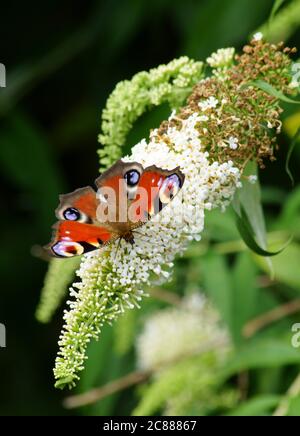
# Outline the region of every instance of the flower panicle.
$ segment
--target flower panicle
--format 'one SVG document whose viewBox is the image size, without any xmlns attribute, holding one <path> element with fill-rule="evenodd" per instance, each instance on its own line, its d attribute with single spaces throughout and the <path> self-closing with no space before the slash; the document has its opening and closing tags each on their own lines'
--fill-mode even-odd
<svg viewBox="0 0 300 436">
<path fill-rule="evenodd" d="M 171 307 L 158 311 L 150 316 L 146 321 L 143 330 L 138 336 L 136 343 L 138 366 L 143 370 L 159 370 L 160 368 L 167 367 L 187 357 L 196 355 L 204 350 L 213 351 L 219 361 L 222 361 L 231 347 L 229 334 L 224 325 L 221 324 L 219 314 L 206 297 L 200 292 L 194 292 L 185 296 L 178 307 Z"/>
<path fill-rule="evenodd" d="M 192 87 L 200 80 L 203 75 L 203 63 L 190 59 L 185 56 L 173 60 L 167 64 L 152 69 L 148 72 L 144 71 L 137 73 L 132 79 L 119 82 L 109 97 L 105 108 L 102 113 L 102 132 L 99 136 L 99 141 L 103 146 L 98 152 L 100 159 L 101 168 L 105 169 L 112 165 L 115 161 L 121 157 L 121 148 L 124 144 L 128 133 L 137 119 L 147 110 L 152 107 L 168 102 L 172 108 L 179 107 L 191 91 Z"/>
<path fill-rule="evenodd" d="M 183 297 L 178 305 L 169 307 L 156 311 L 147 318 L 142 329 L 137 338 L 136 345 L 138 366 L 141 370 L 152 374 L 139 402 L 133 411 L 133 415 L 148 415 L 163 409 L 165 415 L 177 415 L 185 411 L 190 411 L 192 405 L 197 404 L 199 411 L 205 408 L 213 408 L 215 403 L 221 407 L 226 407 L 227 401 L 231 402 L 238 398 L 233 391 L 224 391 L 220 398 L 220 389 L 216 392 L 220 379 L 219 375 L 232 348 L 229 333 L 226 328 L 220 321 L 219 314 L 206 297 L 197 289 Z"/>
<path fill-rule="evenodd" d="M 141 227 L 132 247 L 122 240 L 117 248 L 116 244 L 84 256 L 78 273 L 80 281 L 73 285 L 69 309 L 65 314 L 65 324 L 59 343 L 60 349 L 54 372 L 58 387 L 75 384 L 84 365 L 88 343 L 93 338 L 97 339 L 104 323 L 111 323 L 126 310 L 139 306 L 141 300 L 146 294 L 144 289 L 153 283 L 170 280 L 173 263 L 176 255 L 183 253 L 191 240 L 199 240 L 204 227 L 205 211 L 219 207 L 222 211 L 230 203 L 236 191 L 241 185 L 241 176 L 248 161 L 255 160 L 262 168 L 266 158 L 273 160 L 277 146 L 276 139 L 281 127 L 280 116 L 281 110 L 278 99 L 251 85 L 254 80 L 264 80 L 283 93 L 292 94 L 289 55 L 293 50 L 267 43 L 260 39 L 255 39 L 243 49 L 243 54 L 233 56 L 232 50 L 220 52 L 211 56 L 210 64 L 213 68 L 213 74 L 207 78 L 199 77 L 199 68 L 185 60 L 170 69 L 170 64 L 134 77 L 131 82 L 120 84 L 109 100 L 104 115 L 104 136 L 99 139 L 108 145 L 99 153 L 103 156 L 116 159 L 115 152 L 124 141 L 124 137 L 151 94 L 152 103 L 162 83 L 170 82 L 170 77 L 176 78 L 167 92 L 163 91 L 156 102 L 162 101 L 167 95 L 170 100 L 175 80 L 179 80 L 178 87 L 182 85 L 183 69 L 190 84 L 189 68 L 195 68 L 197 83 L 192 90 L 185 106 L 172 112 L 168 120 L 152 131 L 148 140 L 143 139 L 133 147 L 130 155 L 123 160 L 140 162 L 143 166 L 156 165 L 162 168 L 171 169 L 179 166 L 185 175 L 185 182 L 181 191 L 165 209 L 159 220 L 153 220 Z M 114 140 L 112 131 L 117 135 Z"/>
</svg>

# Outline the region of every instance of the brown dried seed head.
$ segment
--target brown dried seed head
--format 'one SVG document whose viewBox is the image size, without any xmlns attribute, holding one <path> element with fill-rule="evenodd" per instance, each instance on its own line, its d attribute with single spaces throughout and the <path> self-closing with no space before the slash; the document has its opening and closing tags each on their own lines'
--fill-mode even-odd
<svg viewBox="0 0 300 436">
<path fill-rule="evenodd" d="M 282 43 L 271 45 L 260 40 L 251 42 L 243 48 L 243 54 L 235 56 L 236 64 L 226 71 L 226 80 L 221 80 L 214 76 L 204 79 L 194 87 L 185 107 L 181 109 L 173 120 L 163 122 L 158 130 L 157 135 L 166 142 L 170 141 L 167 134 L 168 127 L 175 126 L 179 129 L 181 128 L 180 119 L 184 120 L 196 112 L 203 114 L 199 106 L 200 102 L 212 96 L 219 100 L 216 108 L 207 108 L 204 113 L 208 116 L 208 121 L 202 122 L 197 126 L 202 146 L 208 150 L 211 159 L 221 162 L 233 160 L 235 164 L 242 169 L 250 159 L 255 159 L 260 167 L 264 166 L 263 160 L 267 158 L 274 160 L 274 151 L 277 147 L 276 140 L 276 129 L 279 125 L 279 117 L 282 110 L 276 98 L 253 86 L 247 86 L 249 82 L 259 79 L 267 82 L 283 93 L 290 93 L 288 71 L 291 62 L 286 53 L 294 52 L 294 49 L 284 48 Z M 228 145 L 228 140 L 231 136 L 238 139 L 238 147 L 233 150 Z M 270 124 L 273 128 L 269 128 Z"/>
</svg>

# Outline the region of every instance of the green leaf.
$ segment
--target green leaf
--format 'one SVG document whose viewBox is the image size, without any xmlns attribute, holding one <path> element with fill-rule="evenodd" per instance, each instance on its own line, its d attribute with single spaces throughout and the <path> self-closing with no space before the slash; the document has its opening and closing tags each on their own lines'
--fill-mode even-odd
<svg viewBox="0 0 300 436">
<path fill-rule="evenodd" d="M 263 25 L 259 27 L 258 31 L 262 32 L 266 37 L 267 41 L 274 43 L 278 43 L 281 41 L 288 41 L 293 34 L 293 33 L 297 31 L 299 26 L 300 10 L 300 4 L 298 0 L 294 0 L 287 2 L 286 6 L 279 10 L 280 6 L 283 4 L 283 0 L 277 0 L 273 5 L 271 15 Z"/>
<path fill-rule="evenodd" d="M 253 261 L 250 253 L 246 251 L 238 254 L 232 273 L 233 289 L 233 309 L 234 317 L 233 315 L 234 334 L 235 342 L 240 343 L 244 340 L 242 336 L 242 329 L 246 322 L 253 318 L 257 313 L 256 309 L 260 300 L 260 290 L 257 283 L 257 267 Z"/>
<path fill-rule="evenodd" d="M 264 215 L 261 203 L 261 195 L 260 184 L 258 180 L 253 184 L 246 180 L 243 184 L 242 188 L 238 190 L 234 199 L 233 206 L 234 209 L 237 214 L 240 215 L 240 210 L 241 206 L 243 207 L 255 236 L 257 242 L 262 249 L 266 250 L 267 246 L 267 238 L 265 222 Z M 257 175 L 257 166 L 254 162 L 250 162 L 244 171 L 244 176 L 253 175 Z"/>
<path fill-rule="evenodd" d="M 122 356 L 129 352 L 134 343 L 135 339 L 137 324 L 137 311 L 131 310 L 124 313 L 117 321 L 114 328 L 114 349 L 116 353 L 120 356 Z"/>
<path fill-rule="evenodd" d="M 252 228 L 246 213 L 241 206 L 241 215 L 236 214 L 236 221 L 237 227 L 242 238 L 246 245 L 255 253 L 261 256 L 268 257 L 274 256 L 282 252 L 285 248 L 290 242 L 290 239 L 280 250 L 273 252 L 268 251 L 260 247 L 257 243 L 255 239 L 254 231 Z"/>
<path fill-rule="evenodd" d="M 294 179 L 289 167 L 290 159 L 294 149 L 296 145 L 300 138 L 300 126 L 291 141 L 287 155 L 287 157 L 285 167 L 286 171 L 290 178 L 292 183 L 293 186 L 294 184 Z"/>
<path fill-rule="evenodd" d="M 206 212 L 205 219 L 205 227 L 203 235 L 203 239 L 207 238 L 209 240 L 224 242 L 229 241 L 237 240 L 239 237 L 234 221 L 234 213 L 231 208 L 227 208 L 227 209 L 222 215 L 222 219 L 220 219 L 220 212 L 217 208 Z"/>
<path fill-rule="evenodd" d="M 226 368 L 224 369 L 223 376 L 227 378 L 235 374 L 245 370 L 269 367 L 279 367 L 281 366 L 300 363 L 300 354 L 299 350 L 294 348 L 287 342 L 283 342 L 282 340 L 270 339 L 260 339 L 249 343 L 245 346 L 237 351 L 233 356 L 226 364 Z"/>
<path fill-rule="evenodd" d="M 276 395 L 261 395 L 253 398 L 243 403 L 237 408 L 225 415 L 230 416 L 263 416 L 268 414 L 271 410 L 277 406 L 281 398 L 280 396 Z"/>
<path fill-rule="evenodd" d="M 288 197 L 283 204 L 283 209 L 281 214 L 275 224 L 275 230 L 280 230 L 285 229 L 294 234 L 296 239 L 300 237 L 300 186 L 292 191 Z"/>
<path fill-rule="evenodd" d="M 67 293 L 68 287 L 75 275 L 75 270 L 79 267 L 81 259 L 80 257 L 75 257 L 68 259 L 52 259 L 49 264 L 49 268 L 44 281 L 44 286 L 41 292 L 41 298 L 36 313 L 36 318 L 42 323 L 46 323 L 50 321 L 55 311 L 58 307 Z"/>
<path fill-rule="evenodd" d="M 300 288 L 300 276 L 299 272 L 300 258 L 300 245 L 292 242 L 286 249 L 277 256 L 272 259 L 273 264 L 274 268 L 274 279 L 279 282 L 284 283 L 290 286 L 299 290 Z M 268 271 L 268 267 L 265 262 L 265 259 L 261 257 L 256 257 L 256 261 L 264 271 Z"/>
<path fill-rule="evenodd" d="M 255 2 L 249 2 L 249 0 L 210 0 L 203 2 L 199 1 L 195 2 L 176 2 L 176 7 L 170 7 L 170 13 L 175 14 L 176 20 L 180 25 L 180 30 L 182 49 L 184 53 L 197 59 L 204 59 L 213 51 L 220 47 L 228 47 L 236 45 L 236 41 L 244 41 L 246 36 L 253 30 L 262 19 L 262 17 L 267 17 L 270 10 L 270 3 L 265 1 Z M 242 22 L 242 26 L 238 24 Z"/>
<path fill-rule="evenodd" d="M 271 25 L 271 23 L 273 20 L 277 12 L 285 1 L 286 0 L 275 0 L 272 7 L 270 15 L 268 22 L 268 25 Z"/>
<path fill-rule="evenodd" d="M 289 103 L 296 104 L 300 104 L 300 101 L 297 101 L 292 99 L 288 97 L 268 83 L 262 80 L 255 80 L 257 81 L 252 81 L 247 83 L 245 86 L 253 86 L 258 88 L 262 90 L 279 100 Z"/>
<path fill-rule="evenodd" d="M 216 253 L 210 252 L 208 254 L 202 257 L 201 264 L 201 269 L 203 277 L 204 287 L 206 291 L 220 313 L 222 318 L 228 326 L 233 336 L 234 336 L 233 323 L 232 294 L 232 281 L 229 269 L 226 263 L 225 257 Z"/>
<path fill-rule="evenodd" d="M 261 193 L 259 181 L 253 184 L 247 180 L 243 183 L 243 187 L 237 191 L 236 195 L 232 204 L 233 208 L 236 213 L 236 223 L 240 234 L 245 243 L 252 251 L 261 256 L 270 257 L 278 253 L 272 253 L 267 250 L 267 237 L 264 216 L 261 203 Z M 244 176 L 253 175 L 257 175 L 257 166 L 255 162 L 250 162 L 244 172 Z M 272 274 L 272 264 L 270 260 L 268 261 L 269 269 Z"/>
<path fill-rule="evenodd" d="M 285 367 L 278 367 L 272 368 L 268 367 L 260 370 L 256 372 L 255 377 L 255 384 L 256 388 L 255 391 L 261 395 L 267 395 L 271 393 L 276 393 L 282 391 L 282 377 L 285 371 Z M 270 327 L 268 330 L 270 335 L 269 338 L 276 337 L 277 333 L 281 334 L 282 328 L 277 330 L 276 328 Z M 289 324 L 288 326 L 283 328 L 289 328 Z M 259 312 L 263 314 L 263 311 Z M 273 331 L 271 334 L 271 330 Z M 273 306 L 276 307 L 277 305 Z"/>
<path fill-rule="evenodd" d="M 288 410 L 286 414 L 286 416 L 300 416 L 300 395 L 293 397 L 289 400 Z"/>
</svg>

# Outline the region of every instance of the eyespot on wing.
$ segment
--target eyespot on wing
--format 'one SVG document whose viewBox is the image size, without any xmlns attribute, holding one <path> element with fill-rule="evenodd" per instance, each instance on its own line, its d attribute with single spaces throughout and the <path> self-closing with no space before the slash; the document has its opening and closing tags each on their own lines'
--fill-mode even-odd
<svg viewBox="0 0 300 436">
<path fill-rule="evenodd" d="M 81 223 L 74 221 L 60 221 L 53 226 L 54 231 L 51 243 L 44 248 L 53 256 L 64 257 L 70 257 L 83 254 L 90 251 L 98 249 L 116 239 L 118 235 L 113 235 L 107 228 L 94 225 Z"/>
</svg>

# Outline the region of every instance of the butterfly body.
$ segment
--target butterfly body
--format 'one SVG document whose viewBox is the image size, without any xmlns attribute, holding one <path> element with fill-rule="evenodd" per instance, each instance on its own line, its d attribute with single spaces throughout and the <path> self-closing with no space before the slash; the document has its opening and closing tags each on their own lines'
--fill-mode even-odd
<svg viewBox="0 0 300 436">
<path fill-rule="evenodd" d="M 69 194 L 61 195 L 59 206 L 56 210 L 56 215 L 59 220 L 53 227 L 54 229 L 52 241 L 46 248 L 51 255 L 58 257 L 70 257 L 98 249 L 118 239 L 123 239 L 127 242 L 134 244 L 134 230 L 145 223 L 164 208 L 180 190 L 184 182 L 184 176 L 178 167 L 172 170 L 164 170 L 152 165 L 144 169 L 138 162 L 128 163 L 120 160 L 95 180 L 97 191 L 90 187 L 81 188 Z"/>
</svg>

